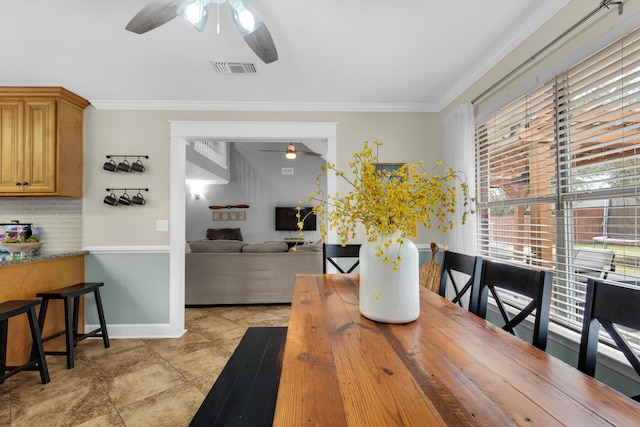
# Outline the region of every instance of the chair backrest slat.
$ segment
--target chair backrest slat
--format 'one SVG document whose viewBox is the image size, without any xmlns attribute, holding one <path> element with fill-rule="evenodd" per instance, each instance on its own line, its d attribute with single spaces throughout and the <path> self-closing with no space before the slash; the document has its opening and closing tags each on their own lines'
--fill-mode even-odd
<svg viewBox="0 0 640 427">
<path fill-rule="evenodd" d="M 600 325 L 602 325 L 618 347 L 629 361 L 639 376 L 640 374 L 640 360 L 636 352 L 630 347 L 629 343 L 617 329 L 616 325 L 640 332 L 640 288 L 614 283 L 606 282 L 598 279 L 588 278 L 587 283 L 586 299 L 578 362 L 578 369 L 591 376 L 595 374 Z M 640 401 L 640 395 L 633 398 Z"/>
<path fill-rule="evenodd" d="M 482 271 L 478 296 L 478 306 L 477 313 L 481 318 L 486 318 L 489 292 L 493 296 L 496 304 L 504 321 L 503 329 L 517 336 L 515 328 L 535 310 L 535 317 L 532 344 L 545 351 L 548 333 L 553 273 L 527 267 L 508 264 L 487 260 L 482 261 Z M 499 293 L 500 289 L 505 290 L 517 295 L 523 296 L 530 299 L 523 309 L 519 310 L 514 307 L 508 310 L 501 298 Z M 508 311 L 518 310 L 516 315 L 511 317 Z"/>
<path fill-rule="evenodd" d="M 444 255 L 439 287 L 438 292 L 442 297 L 447 297 L 447 289 L 450 284 L 454 292 L 454 297 L 450 300 L 464 308 L 463 299 L 467 294 L 468 302 L 468 310 L 477 313 L 478 293 L 482 262 L 482 258 L 478 256 L 473 256 L 445 250 Z M 468 277 L 463 286 L 460 286 L 456 281 L 456 277 L 460 278 L 461 276 L 455 274 L 456 272 Z"/>
<path fill-rule="evenodd" d="M 325 261 L 323 265 L 323 273 L 327 273 L 327 262 L 331 263 L 340 273 L 345 274 L 351 273 L 359 264 L 359 256 L 360 244 L 348 244 L 344 246 L 337 244 L 323 244 L 323 257 Z M 352 263 L 348 269 L 341 267 L 336 261 L 337 258 L 355 258 L 356 260 Z"/>
</svg>

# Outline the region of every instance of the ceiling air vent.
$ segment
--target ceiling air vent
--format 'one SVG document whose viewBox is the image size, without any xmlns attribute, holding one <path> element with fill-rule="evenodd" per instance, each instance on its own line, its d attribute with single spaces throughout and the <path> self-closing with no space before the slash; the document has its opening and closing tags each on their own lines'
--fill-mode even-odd
<svg viewBox="0 0 640 427">
<path fill-rule="evenodd" d="M 293 175 L 294 173 L 294 168 L 290 167 L 286 167 L 288 168 L 282 168 L 282 175 Z"/>
<path fill-rule="evenodd" d="M 219 61 L 211 61 L 217 73 L 222 74 L 254 74 L 258 72 L 254 63 L 239 62 Z"/>
</svg>

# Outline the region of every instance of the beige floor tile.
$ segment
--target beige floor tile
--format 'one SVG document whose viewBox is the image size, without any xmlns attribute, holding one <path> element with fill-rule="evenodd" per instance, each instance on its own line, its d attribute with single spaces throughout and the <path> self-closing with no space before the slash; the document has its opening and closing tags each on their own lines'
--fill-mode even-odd
<svg viewBox="0 0 640 427">
<path fill-rule="evenodd" d="M 185 378 L 168 363 L 164 361 L 161 363 L 145 366 L 135 371 L 116 376 L 105 380 L 103 384 L 110 399 L 118 408 L 135 402 L 165 391 L 187 382 Z"/>
<path fill-rule="evenodd" d="M 11 410 L 12 426 L 72 426 L 101 416 L 111 411 L 112 405 L 102 386 L 98 385 L 74 389 L 68 393 L 61 394 L 56 396 L 35 396 L 12 399 Z"/>
<path fill-rule="evenodd" d="M 187 426 L 195 414 L 204 399 L 204 395 L 195 387 L 189 384 L 185 384 L 174 388 L 159 394 L 137 402 L 119 409 L 119 412 L 127 427 L 146 427 L 150 426 L 159 427 L 168 427 Z"/>
<path fill-rule="evenodd" d="M 128 351 L 135 348 L 142 347 L 146 347 L 146 345 L 142 339 L 110 339 L 110 348 L 105 348 L 101 338 L 96 338 L 94 339 L 86 339 L 79 343 L 76 350 L 76 353 L 81 356 L 90 359 L 104 357 L 105 353 L 114 354 L 124 351 Z"/>
<path fill-rule="evenodd" d="M 231 338 L 238 338 L 243 336 L 247 329 L 247 325 L 231 324 L 222 328 L 217 328 L 203 329 L 196 331 L 200 334 L 204 336 L 209 337 L 216 341 L 222 341 L 227 340 Z"/>
<path fill-rule="evenodd" d="M 220 312 L 220 316 L 224 317 L 231 320 L 245 324 L 250 323 L 259 323 L 261 319 L 279 317 L 289 317 L 290 309 L 290 305 L 255 305 L 251 306 L 247 306 L 240 309 L 231 310 Z"/>
<path fill-rule="evenodd" d="M 194 351 L 184 352 L 175 352 L 165 355 L 164 358 L 188 380 L 190 381 L 198 377 L 211 373 L 225 365 L 232 353 L 220 347 L 206 346 Z"/>
<path fill-rule="evenodd" d="M 208 316 L 199 318 L 186 324 L 188 331 L 200 332 L 204 331 L 221 332 L 231 328 L 246 327 L 246 325 L 242 325 L 235 321 L 217 315 L 215 316 Z"/>
<path fill-rule="evenodd" d="M 46 384 L 41 384 L 39 372 L 35 371 L 20 372 L 20 381 L 17 380 L 12 383 L 12 399 L 19 399 L 25 402 L 33 401 L 36 405 L 40 400 L 47 400 L 54 397 L 70 393 L 79 388 L 90 387 L 88 386 L 99 388 L 100 384 L 87 360 L 79 359 L 75 359 L 75 367 L 72 369 L 66 369 L 66 357 L 47 356 L 47 363 L 51 381 Z"/>
<path fill-rule="evenodd" d="M 145 344 L 144 347 L 137 347 L 113 353 L 109 351 L 105 351 L 103 357 L 95 357 L 90 360 L 91 365 L 97 377 L 102 380 L 110 378 L 134 371 L 150 364 L 154 364 L 162 362 L 162 358 L 152 349 Z"/>
<path fill-rule="evenodd" d="M 10 410 L 11 406 L 10 391 L 12 378 L 5 380 L 5 383 L 0 385 L 0 427 L 10 427 L 11 423 L 11 414 Z"/>
<path fill-rule="evenodd" d="M 115 409 L 112 408 L 109 413 L 92 419 L 88 421 L 78 424 L 74 427 L 122 427 L 126 426 L 123 420 Z"/>
<path fill-rule="evenodd" d="M 212 372 L 206 374 L 202 376 L 196 378 L 191 381 L 191 384 L 198 388 L 202 393 L 206 395 L 208 394 L 218 378 L 224 367 L 224 365 L 217 369 Z"/>
<path fill-rule="evenodd" d="M 213 345 L 212 340 L 201 335 L 196 332 L 187 331 L 187 332 L 177 339 L 148 339 L 144 342 L 155 351 L 162 356 L 163 354 L 204 344 L 207 345 Z"/>
</svg>

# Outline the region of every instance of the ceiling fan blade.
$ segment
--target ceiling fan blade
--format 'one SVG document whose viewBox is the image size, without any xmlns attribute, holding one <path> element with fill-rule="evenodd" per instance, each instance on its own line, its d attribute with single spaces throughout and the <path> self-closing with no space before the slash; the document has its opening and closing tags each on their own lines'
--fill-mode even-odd
<svg viewBox="0 0 640 427">
<path fill-rule="evenodd" d="M 136 14 L 126 26 L 126 30 L 139 34 L 142 34 L 154 29 L 170 21 L 177 16 L 177 11 L 183 0 L 156 0 L 146 6 Z"/>
<path fill-rule="evenodd" d="M 267 64 L 278 60 L 278 54 L 274 43 L 270 33 L 266 26 L 263 22 L 256 30 L 249 34 L 244 36 L 244 40 L 262 61 Z"/>
<path fill-rule="evenodd" d="M 267 64 L 276 61 L 278 57 L 277 51 L 271 35 L 260 15 L 247 0 L 227 0 L 234 22 L 239 33 L 252 50 Z"/>
<path fill-rule="evenodd" d="M 308 151 L 296 150 L 291 152 L 297 155 L 306 155 L 322 157 L 322 154 Z M 283 154 L 285 154 L 288 152 L 285 150 L 267 150 L 261 149 L 260 152 L 271 152 Z"/>
<path fill-rule="evenodd" d="M 316 156 L 320 157 L 323 156 L 319 153 L 306 151 L 297 150 L 296 149 L 295 154 L 300 155 L 305 155 Z"/>
</svg>

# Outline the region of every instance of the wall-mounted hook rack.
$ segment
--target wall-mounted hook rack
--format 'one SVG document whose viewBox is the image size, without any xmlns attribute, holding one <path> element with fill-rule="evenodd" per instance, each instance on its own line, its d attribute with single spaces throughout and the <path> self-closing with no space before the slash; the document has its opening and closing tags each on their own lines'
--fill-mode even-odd
<svg viewBox="0 0 640 427">
<path fill-rule="evenodd" d="M 135 155 L 106 155 L 106 158 L 110 159 L 113 158 L 128 158 L 130 157 L 150 159 L 148 155 L 137 155 L 133 154 Z"/>
<path fill-rule="evenodd" d="M 145 167 L 141 159 L 143 158 L 147 159 L 150 157 L 147 155 L 139 155 L 135 154 L 133 155 L 105 155 L 108 161 L 103 164 L 103 169 L 112 172 L 116 172 L 120 171 L 125 172 L 137 172 L 141 173 L 145 171 Z M 128 158 L 136 158 L 135 162 L 129 163 Z M 113 158 L 123 158 L 123 160 L 118 163 Z"/>
<path fill-rule="evenodd" d="M 106 188 L 107 193 L 108 192 L 117 191 L 126 191 L 124 192 L 131 191 L 139 191 L 137 192 L 144 191 L 149 191 L 149 188 Z"/>
<path fill-rule="evenodd" d="M 145 205 L 148 201 L 142 196 L 141 191 L 149 191 L 149 188 L 106 188 L 106 191 L 111 193 L 104 198 L 104 203 L 113 206 Z M 137 190 L 137 194 L 132 197 L 128 194 L 128 190 L 129 191 L 133 192 Z M 123 192 L 120 196 L 115 194 L 116 191 Z"/>
</svg>

